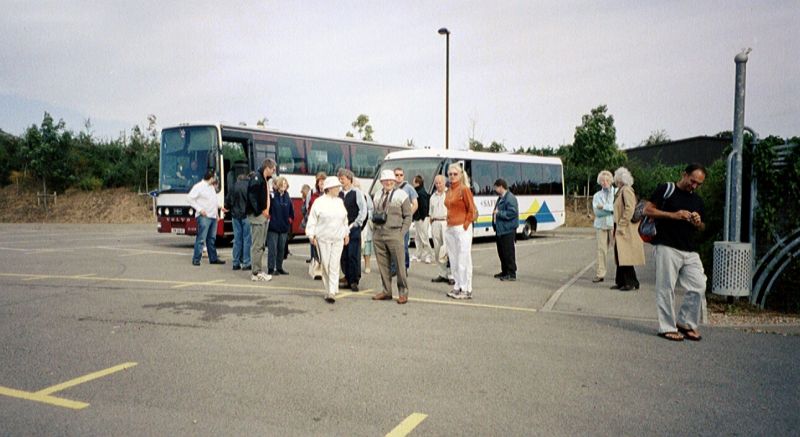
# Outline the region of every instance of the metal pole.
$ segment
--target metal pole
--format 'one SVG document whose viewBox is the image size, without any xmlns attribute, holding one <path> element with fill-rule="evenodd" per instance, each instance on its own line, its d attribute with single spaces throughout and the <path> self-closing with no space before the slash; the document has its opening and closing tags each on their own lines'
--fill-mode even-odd
<svg viewBox="0 0 800 437">
<path fill-rule="evenodd" d="M 733 145 L 734 159 L 731 177 L 731 183 L 728 188 L 730 193 L 729 198 L 731 205 L 729 209 L 730 217 L 727 241 L 736 242 L 741 241 L 742 177 L 742 160 L 745 102 L 746 65 L 751 48 L 744 50 L 735 57 L 736 71 L 734 112 Z"/>
<path fill-rule="evenodd" d="M 450 31 L 446 28 L 440 28 L 437 32 L 441 35 L 446 35 L 446 87 L 445 122 L 445 150 L 449 149 L 449 41 Z"/>
<path fill-rule="evenodd" d="M 450 33 L 448 32 L 446 36 L 446 100 L 446 112 L 445 145 L 445 149 L 448 150 L 449 148 L 449 39 Z"/>
</svg>

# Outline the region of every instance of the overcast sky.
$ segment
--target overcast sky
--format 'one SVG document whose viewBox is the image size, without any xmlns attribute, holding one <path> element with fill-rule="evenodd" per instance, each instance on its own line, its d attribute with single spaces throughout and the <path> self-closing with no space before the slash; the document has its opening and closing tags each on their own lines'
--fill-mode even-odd
<svg viewBox="0 0 800 437">
<path fill-rule="evenodd" d="M 632 148 L 655 130 L 664 129 L 673 140 L 732 129 L 735 56 L 743 47 L 753 47 L 747 67 L 746 124 L 763 135 L 800 136 L 800 1 L 368 1 L 149 2 L 145 1 L 2 1 L 0 19 L 0 129 L 17 133 L 40 120 L 45 109 L 77 131 L 89 117 L 98 136 L 117 136 L 120 130 L 145 122 L 147 114 L 156 114 L 161 127 L 187 121 L 255 122 L 266 115 L 270 126 L 287 131 L 341 137 L 359 113 L 369 114 L 377 141 L 398 145 L 412 138 L 417 146 L 444 147 L 445 38 L 436 32 L 441 26 L 451 29 L 450 147 L 464 148 L 474 124 L 476 138 L 487 144 L 496 139 L 509 147 L 571 144 L 576 124 L 592 108 L 605 103 L 615 120 L 619 145 Z"/>
</svg>

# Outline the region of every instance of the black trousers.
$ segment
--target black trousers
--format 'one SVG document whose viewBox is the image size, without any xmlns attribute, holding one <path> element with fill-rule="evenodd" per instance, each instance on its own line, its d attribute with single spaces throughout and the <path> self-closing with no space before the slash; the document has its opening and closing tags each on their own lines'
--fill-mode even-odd
<svg viewBox="0 0 800 437">
<path fill-rule="evenodd" d="M 517 267 L 515 257 L 515 238 L 516 236 L 514 232 L 496 237 L 497 252 L 501 263 L 501 273 L 512 276 L 516 276 Z"/>
<path fill-rule="evenodd" d="M 361 277 L 361 258 L 360 253 L 361 229 L 357 226 L 350 230 L 349 242 L 348 245 L 344 246 L 341 258 L 341 266 L 348 284 L 358 284 Z"/>
<path fill-rule="evenodd" d="M 620 287 L 626 286 L 635 287 L 633 288 L 639 287 L 639 283 L 634 266 L 620 266 L 618 258 L 617 246 L 615 244 L 614 249 L 615 261 L 616 265 L 615 284 Z"/>
</svg>

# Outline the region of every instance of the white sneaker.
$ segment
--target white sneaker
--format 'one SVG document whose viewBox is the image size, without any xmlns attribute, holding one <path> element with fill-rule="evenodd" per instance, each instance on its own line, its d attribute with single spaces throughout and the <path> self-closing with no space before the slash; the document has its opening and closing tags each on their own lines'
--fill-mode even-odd
<svg viewBox="0 0 800 437">
<path fill-rule="evenodd" d="M 251 275 L 251 281 L 258 282 L 267 282 L 271 280 L 272 279 L 272 275 L 267 274 L 263 272 L 260 272 L 256 275 Z"/>
<path fill-rule="evenodd" d="M 368 267 L 363 271 L 366 273 L 371 273 L 371 269 Z"/>
<path fill-rule="evenodd" d="M 463 292 L 463 291 L 458 294 L 459 295 L 454 296 L 454 299 L 463 300 L 468 300 L 472 299 L 472 292 Z"/>
<path fill-rule="evenodd" d="M 432 260 L 431 257 L 426 257 L 424 262 L 427 264 L 432 264 Z"/>
<path fill-rule="evenodd" d="M 455 299 L 459 298 L 457 296 L 461 295 L 461 291 L 459 290 L 455 290 L 455 289 L 448 293 L 447 292 L 447 296 Z"/>
<path fill-rule="evenodd" d="M 413 262 L 417 262 L 421 260 L 417 257 L 418 256 L 413 255 L 410 257 L 410 261 Z"/>
</svg>

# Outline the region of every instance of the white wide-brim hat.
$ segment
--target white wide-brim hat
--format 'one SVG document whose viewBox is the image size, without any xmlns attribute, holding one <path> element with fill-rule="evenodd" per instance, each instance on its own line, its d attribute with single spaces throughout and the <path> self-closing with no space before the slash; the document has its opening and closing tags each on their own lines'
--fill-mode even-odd
<svg viewBox="0 0 800 437">
<path fill-rule="evenodd" d="M 381 172 L 380 179 L 381 181 L 388 180 L 395 180 L 395 175 L 393 171 L 394 170 L 386 169 Z"/>
<path fill-rule="evenodd" d="M 338 178 L 334 176 L 330 176 L 325 179 L 323 187 L 323 190 L 327 190 L 327 189 L 335 187 L 339 187 L 342 185 L 341 184 Z"/>
</svg>

